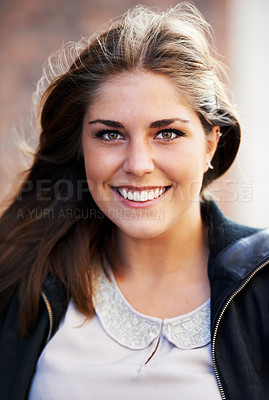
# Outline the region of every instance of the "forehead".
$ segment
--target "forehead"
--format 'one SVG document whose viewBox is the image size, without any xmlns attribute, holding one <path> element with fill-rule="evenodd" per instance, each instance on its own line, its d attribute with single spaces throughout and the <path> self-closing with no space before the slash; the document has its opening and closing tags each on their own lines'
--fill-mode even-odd
<svg viewBox="0 0 269 400">
<path fill-rule="evenodd" d="M 188 119 L 195 114 L 185 99 L 176 86 L 168 77 L 150 72 L 142 71 L 137 71 L 133 72 L 124 72 L 108 79 L 100 85 L 97 96 L 91 103 L 88 112 L 92 118 L 100 118 L 101 113 L 106 118 L 109 113 L 110 118 L 122 116 L 126 118 L 129 115 L 150 116 L 150 119 L 170 118 L 179 114 L 182 119 Z"/>
</svg>

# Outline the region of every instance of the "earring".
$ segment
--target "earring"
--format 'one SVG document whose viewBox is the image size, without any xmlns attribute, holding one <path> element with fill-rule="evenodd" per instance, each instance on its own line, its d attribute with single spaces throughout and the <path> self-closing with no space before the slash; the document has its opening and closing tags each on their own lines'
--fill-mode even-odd
<svg viewBox="0 0 269 400">
<path fill-rule="evenodd" d="M 213 169 L 214 169 L 213 165 L 212 165 L 210 160 L 207 160 L 207 162 L 208 168 L 212 170 Z"/>
<path fill-rule="evenodd" d="M 217 135 L 219 138 L 223 135 L 222 134 L 218 129 L 217 134 Z"/>
</svg>

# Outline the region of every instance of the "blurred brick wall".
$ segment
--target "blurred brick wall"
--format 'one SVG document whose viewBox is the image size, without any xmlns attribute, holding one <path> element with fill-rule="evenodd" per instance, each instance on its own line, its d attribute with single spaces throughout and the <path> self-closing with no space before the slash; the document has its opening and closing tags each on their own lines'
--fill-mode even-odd
<svg viewBox="0 0 269 400">
<path fill-rule="evenodd" d="M 139 2 L 130 0 L 0 0 L 0 78 L 1 86 L 0 109 L 0 139 L 1 149 L 0 154 L 1 158 L 0 165 L 0 192 L 2 196 L 7 193 L 16 173 L 22 169 L 22 164 L 19 157 L 19 153 L 14 141 L 16 130 L 23 132 L 27 137 L 29 128 L 27 121 L 30 114 L 31 104 L 31 94 L 35 89 L 35 85 L 41 75 L 42 67 L 48 56 L 56 50 L 64 42 L 78 40 L 83 36 L 87 36 L 95 31 L 110 18 L 120 15 Z M 196 0 L 194 3 L 212 25 L 215 32 L 216 45 L 222 55 L 228 54 L 226 38 L 227 34 L 226 30 L 227 0 Z M 156 6 L 162 9 L 175 5 L 179 1 L 154 0 L 141 2 L 146 5 Z"/>
</svg>

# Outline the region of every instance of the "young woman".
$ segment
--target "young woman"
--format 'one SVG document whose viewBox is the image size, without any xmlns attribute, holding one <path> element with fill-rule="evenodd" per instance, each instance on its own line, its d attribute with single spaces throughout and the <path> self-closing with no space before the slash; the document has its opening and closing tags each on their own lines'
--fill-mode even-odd
<svg viewBox="0 0 269 400">
<path fill-rule="evenodd" d="M 205 196 L 205 187 L 229 168 L 235 157 L 240 143 L 240 127 L 233 106 L 220 79 L 222 68 L 213 53 L 208 25 L 193 6 L 183 3 L 163 13 L 138 6 L 106 30 L 78 44 L 70 66 L 51 81 L 41 98 L 40 109 L 40 140 L 32 166 L 17 196 L 1 218 L 0 292 L 1 300 L 0 338 L 0 369 L 1 399 L 11 400 L 30 399 L 80 400 L 85 399 L 178 399 L 213 400 L 266 399 L 269 395 L 268 373 L 269 347 L 269 232 L 237 225 L 225 218 L 215 204 Z"/>
</svg>

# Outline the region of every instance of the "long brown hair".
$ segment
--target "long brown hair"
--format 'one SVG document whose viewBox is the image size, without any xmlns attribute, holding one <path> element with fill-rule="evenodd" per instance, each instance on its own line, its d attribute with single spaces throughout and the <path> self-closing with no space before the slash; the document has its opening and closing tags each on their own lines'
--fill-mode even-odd
<svg viewBox="0 0 269 400">
<path fill-rule="evenodd" d="M 19 319 L 22 333 L 27 333 L 37 317 L 42 285 L 48 275 L 55 276 L 65 284 L 68 296 L 72 297 L 78 309 L 89 317 L 93 313 L 92 294 L 94 266 L 107 259 L 112 265 L 115 252 L 113 225 L 95 204 L 87 186 L 81 142 L 82 121 L 87 109 L 98 93 L 101 84 L 112 76 L 121 72 L 142 69 L 167 76 L 184 95 L 186 100 L 199 116 L 207 134 L 213 125 L 220 125 L 223 134 L 213 162 L 215 167 L 205 175 L 204 185 L 224 173 L 232 163 L 238 149 L 240 138 L 240 129 L 234 109 L 220 78 L 223 68 L 215 57 L 210 40 L 210 27 L 195 8 L 187 3 L 183 3 L 165 12 L 158 12 L 139 6 L 129 12 L 119 21 L 113 23 L 109 29 L 73 45 L 73 56 L 70 51 L 70 45 L 66 47 L 73 60 L 61 74 L 55 72 L 55 66 L 64 67 L 61 61 L 67 59 L 66 54 L 61 50 L 57 63 L 50 62 L 53 72 L 53 79 L 42 95 L 40 102 L 40 139 L 33 163 L 20 189 L 9 207 L 2 216 L 0 226 L 0 312 L 5 308 L 14 291 L 18 290 L 20 305 Z M 45 82 L 46 73 L 39 87 Z"/>
</svg>

